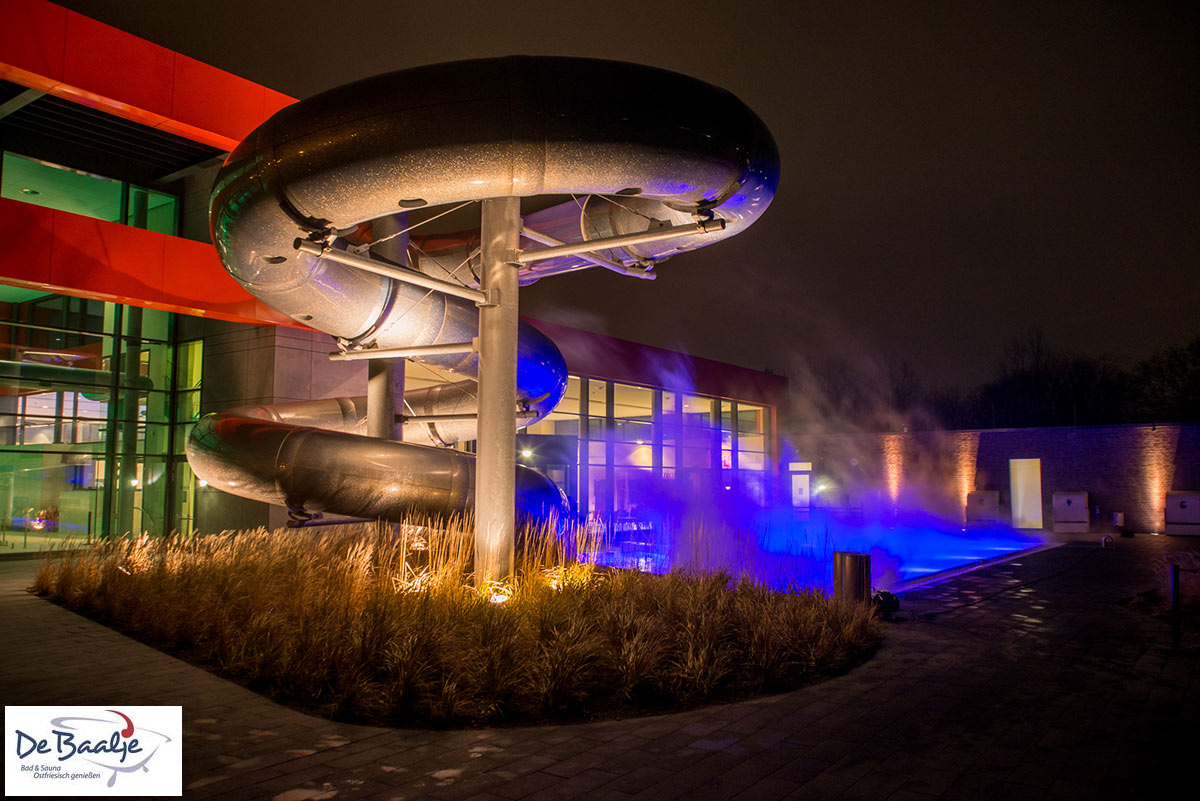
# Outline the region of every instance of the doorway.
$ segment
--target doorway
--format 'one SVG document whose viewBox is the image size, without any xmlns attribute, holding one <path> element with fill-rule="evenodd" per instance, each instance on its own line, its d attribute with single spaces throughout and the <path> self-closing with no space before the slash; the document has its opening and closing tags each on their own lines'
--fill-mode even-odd
<svg viewBox="0 0 1200 801">
<path fill-rule="evenodd" d="M 1034 458 L 1010 459 L 1010 480 L 1012 524 L 1014 528 L 1027 529 L 1041 529 L 1043 525 L 1042 497 L 1040 459 Z"/>
</svg>

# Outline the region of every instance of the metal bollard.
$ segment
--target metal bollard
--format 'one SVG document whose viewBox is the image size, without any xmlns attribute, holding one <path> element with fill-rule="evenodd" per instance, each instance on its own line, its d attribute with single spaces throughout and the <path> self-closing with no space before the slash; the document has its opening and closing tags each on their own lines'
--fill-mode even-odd
<svg viewBox="0 0 1200 801">
<path fill-rule="evenodd" d="M 1181 643 L 1180 577 L 1180 565 L 1172 562 L 1170 577 L 1171 618 L 1172 636 L 1172 651 L 1179 651 Z"/>
<path fill-rule="evenodd" d="M 868 603 L 870 599 L 871 580 L 870 555 L 852 552 L 834 552 L 834 589 L 833 596 L 835 600 L 843 600 L 858 603 Z"/>
</svg>

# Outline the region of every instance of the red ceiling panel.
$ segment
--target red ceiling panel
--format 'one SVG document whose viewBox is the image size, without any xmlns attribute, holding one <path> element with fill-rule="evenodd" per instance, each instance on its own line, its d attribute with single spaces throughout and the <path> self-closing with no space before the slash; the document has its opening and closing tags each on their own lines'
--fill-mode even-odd
<svg viewBox="0 0 1200 801">
<path fill-rule="evenodd" d="M 222 149 L 231 149 L 246 135 L 277 110 L 295 101 L 291 98 L 43 0 L 0 0 L 0 77 Z"/>
<path fill-rule="evenodd" d="M 62 80 L 65 41 L 66 9 L 46 2 L 31 2 L 27 0 L 0 0 L 0 61 L 15 71 L 23 71 L 50 81 Z M 25 84 L 14 74 L 11 79 Z"/>
<path fill-rule="evenodd" d="M 288 95 L 268 88 L 264 88 L 265 93 L 264 98 L 264 104 L 260 118 L 260 122 L 265 120 L 279 110 L 296 102 L 296 99 Z"/>
<path fill-rule="evenodd" d="M 208 130 L 237 142 L 244 138 L 262 119 L 265 89 L 261 86 L 181 54 L 175 54 L 175 63 L 172 119 L 182 124 Z M 219 98 L 220 102 L 213 102 L 213 98 Z"/>
<path fill-rule="evenodd" d="M 70 11 L 66 21 L 66 47 L 63 77 L 65 83 L 89 93 L 117 101 L 140 111 L 168 118 L 171 113 L 174 58 L 172 51 Z"/>
</svg>

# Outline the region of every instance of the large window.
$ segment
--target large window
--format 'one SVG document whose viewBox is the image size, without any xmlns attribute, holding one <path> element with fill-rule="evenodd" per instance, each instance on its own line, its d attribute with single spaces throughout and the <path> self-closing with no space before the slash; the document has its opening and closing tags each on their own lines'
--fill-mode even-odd
<svg viewBox="0 0 1200 801">
<path fill-rule="evenodd" d="M 69 537 L 84 539 L 127 532 L 158 534 L 187 527 L 189 494 L 193 479 L 182 454 L 185 432 L 198 413 L 199 343 L 172 344 L 172 318 L 168 313 L 58 295 L 31 296 L 27 290 L 0 289 L 0 448 L 0 538 L 4 547 L 33 549 Z"/>
<path fill-rule="evenodd" d="M 564 399 L 550 416 L 525 430 L 529 436 L 578 436 L 578 480 L 569 482 L 576 492 L 559 482 L 571 497 L 580 516 L 610 529 L 641 513 L 653 499 L 659 481 L 679 480 L 702 491 L 736 485 L 758 501 L 764 498 L 768 463 L 769 419 L 766 406 L 719 399 L 702 395 L 572 376 Z"/>
</svg>

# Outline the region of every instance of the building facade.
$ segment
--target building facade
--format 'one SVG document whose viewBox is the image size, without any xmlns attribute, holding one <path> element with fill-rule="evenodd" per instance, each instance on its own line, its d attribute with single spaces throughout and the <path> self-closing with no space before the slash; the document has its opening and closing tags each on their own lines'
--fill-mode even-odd
<svg viewBox="0 0 1200 801">
<path fill-rule="evenodd" d="M 366 394 L 366 364 L 328 361 L 333 342 L 262 305 L 224 272 L 208 239 L 207 204 L 213 177 L 226 152 L 290 98 L 42 0 L 0 0 L 0 152 L 0 548 L 32 548 L 62 538 L 283 525 L 285 511 L 221 493 L 194 479 L 184 455 L 187 435 L 199 415 L 235 406 Z M 774 492 L 777 410 L 785 391 L 784 378 L 532 320 L 561 347 L 571 374 L 566 398 L 549 417 L 519 434 L 518 458 L 550 475 L 567 494 L 577 517 L 609 525 L 636 513 L 662 481 L 703 489 L 737 488 L 766 503 Z M 450 380 L 429 367 L 408 363 L 405 385 L 413 388 Z"/>
</svg>

